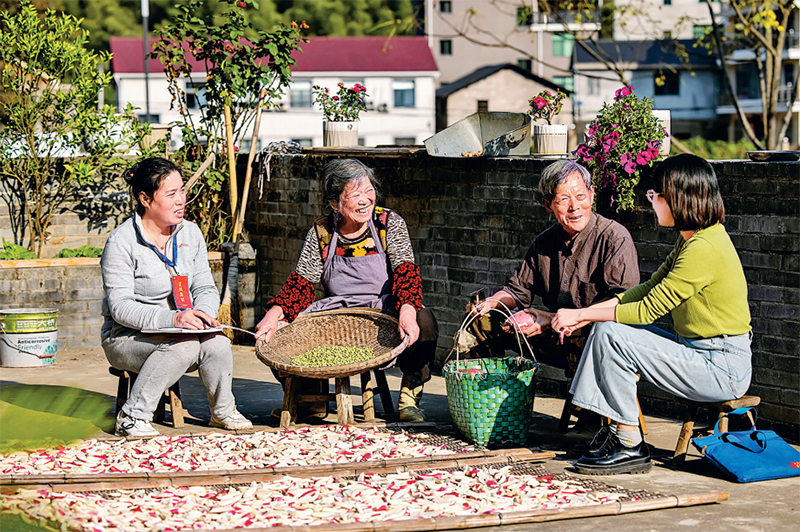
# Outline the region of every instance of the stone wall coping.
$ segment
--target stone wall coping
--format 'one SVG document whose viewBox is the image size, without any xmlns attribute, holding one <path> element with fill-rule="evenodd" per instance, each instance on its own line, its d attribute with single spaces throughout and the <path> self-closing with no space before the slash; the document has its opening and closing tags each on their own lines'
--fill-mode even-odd
<svg viewBox="0 0 800 532">
<path fill-rule="evenodd" d="M 100 258 L 94 258 L 81 257 L 77 258 L 41 259 L 11 260 L 0 260 L 0 269 L 42 268 L 47 267 L 74 266 L 94 266 L 100 264 Z M 221 260 L 224 258 L 224 252 L 208 252 L 208 261 Z"/>
</svg>

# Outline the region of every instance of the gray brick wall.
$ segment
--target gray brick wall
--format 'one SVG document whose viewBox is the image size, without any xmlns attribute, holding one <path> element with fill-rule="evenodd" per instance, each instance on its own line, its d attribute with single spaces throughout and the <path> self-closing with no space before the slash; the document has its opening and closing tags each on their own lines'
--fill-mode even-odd
<svg viewBox="0 0 800 532">
<path fill-rule="evenodd" d="M 383 181 L 383 205 L 398 211 L 407 221 L 423 279 L 425 304 L 434 311 L 440 325 L 439 361 L 449 352 L 469 293 L 484 286 L 502 286 L 522 258 L 533 236 L 555 222 L 541 206 L 537 187 L 540 174 L 547 162 L 530 158 L 464 159 L 435 158 L 420 153 L 409 156 L 363 158 Z M 727 227 L 740 255 L 748 281 L 754 332 L 754 377 L 750 392 L 761 396 L 760 421 L 796 442 L 800 435 L 800 356 L 798 346 L 800 327 L 800 201 L 800 163 L 754 163 L 747 161 L 713 162 L 719 178 L 728 215 Z M 308 228 L 322 212 L 320 173 L 326 157 L 311 155 L 273 157 L 271 182 L 266 183 L 262 200 L 254 199 L 247 218 L 252 243 L 258 252 L 258 266 L 261 285 L 255 303 L 260 306 L 277 292 L 294 268 Z M 611 214 L 631 231 L 639 253 L 643 279 L 648 278 L 668 254 L 676 238 L 674 232 L 658 227 L 649 206 L 643 197 L 633 213 Z M 680 418 L 684 412 L 671 397 L 642 382 L 640 394 L 643 410 Z M 564 392 L 564 374 L 546 367 L 539 392 L 556 394 Z M 663 318 L 657 324 L 669 328 L 669 321 Z"/>
<path fill-rule="evenodd" d="M 17 308 L 58 308 L 58 350 L 80 349 L 100 346 L 100 330 L 103 320 L 101 315 L 103 292 L 101 267 L 97 264 L 84 266 L 58 266 L 15 268 L 0 268 L 0 309 Z M 240 261 L 240 287 L 243 310 L 242 314 L 244 327 L 254 328 L 255 318 L 253 301 L 256 287 L 255 261 Z M 210 264 L 218 289 L 222 290 L 225 264 L 223 260 L 211 260 Z"/>
</svg>

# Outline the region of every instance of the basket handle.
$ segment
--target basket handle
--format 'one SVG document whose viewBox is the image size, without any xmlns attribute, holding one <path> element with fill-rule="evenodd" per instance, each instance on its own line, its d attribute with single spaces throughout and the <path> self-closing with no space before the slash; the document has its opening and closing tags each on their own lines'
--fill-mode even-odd
<svg viewBox="0 0 800 532">
<path fill-rule="evenodd" d="M 522 343 L 524 341 L 533 359 L 534 363 L 538 363 L 534 353 L 525 335 L 519 332 L 518 328 L 519 324 L 512 311 L 502 301 L 496 301 L 502 306 L 504 310 L 493 308 L 488 310 L 499 313 L 507 319 L 511 319 L 515 325 L 514 330 L 521 356 L 523 352 Z M 463 321 L 454 338 L 454 343 L 456 354 L 456 367 L 458 366 L 460 357 L 460 350 L 458 340 L 459 335 L 468 328 L 480 315 L 470 312 Z M 475 308 L 476 311 L 483 303 L 479 303 Z"/>
</svg>

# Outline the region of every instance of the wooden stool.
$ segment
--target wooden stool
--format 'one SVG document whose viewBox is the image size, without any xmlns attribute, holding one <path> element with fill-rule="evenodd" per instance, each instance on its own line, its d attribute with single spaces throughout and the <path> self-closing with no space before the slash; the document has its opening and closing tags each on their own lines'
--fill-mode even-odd
<svg viewBox="0 0 800 532">
<path fill-rule="evenodd" d="M 316 394 L 298 394 L 297 389 L 299 378 L 291 375 L 285 375 L 283 405 L 281 414 L 280 427 L 285 429 L 297 421 L 297 405 L 302 403 L 327 402 L 335 399 L 337 407 L 337 423 L 341 425 L 354 424 L 354 419 L 349 377 L 335 378 L 336 389 L 335 393 L 323 392 Z M 370 370 L 361 374 L 362 400 L 365 421 L 375 420 L 373 394 L 378 391 L 383 406 L 384 412 L 390 414 L 394 413 L 391 395 L 385 375 L 382 370 L 372 370 L 374 377 L 370 377 Z"/>
<path fill-rule="evenodd" d="M 678 400 L 683 404 L 688 405 L 684 421 L 672 460 L 673 464 L 679 465 L 684 462 L 691 439 L 695 436 L 713 431 L 713 427 L 696 429 L 694 427 L 695 419 L 699 408 L 703 407 L 716 412 L 716 419 L 724 418 L 720 421 L 719 428 L 720 432 L 728 432 L 728 419 L 723 415 L 739 407 L 754 407 L 760 403 L 760 396 L 745 396 L 738 399 L 714 403 L 700 403 L 682 399 Z M 755 422 L 751 412 L 747 413 L 751 423 Z"/>
<path fill-rule="evenodd" d="M 165 405 L 169 404 L 174 428 L 180 428 L 184 426 L 184 420 L 181 397 L 179 381 L 165 391 L 160 399 L 154 415 L 154 422 L 163 423 L 165 418 Z M 118 369 L 113 367 L 109 367 L 109 373 L 119 378 L 117 390 L 115 416 L 117 416 L 128 397 L 138 375 L 137 373 Z"/>
</svg>

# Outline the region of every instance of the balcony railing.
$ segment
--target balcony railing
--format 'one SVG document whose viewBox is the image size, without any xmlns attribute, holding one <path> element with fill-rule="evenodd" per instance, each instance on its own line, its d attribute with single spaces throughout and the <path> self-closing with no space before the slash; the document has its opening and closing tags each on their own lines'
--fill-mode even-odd
<svg viewBox="0 0 800 532">
<path fill-rule="evenodd" d="M 778 88 L 778 104 L 787 104 L 795 95 L 796 88 L 790 84 L 782 85 Z M 719 105 L 732 105 L 732 99 L 727 91 L 725 91 L 720 94 L 719 101 Z M 738 95 L 739 100 L 751 100 L 756 99 L 760 100 L 760 93 L 756 93 L 752 94 L 742 94 Z"/>
<path fill-rule="evenodd" d="M 573 30 L 600 30 L 601 14 L 599 10 L 591 13 L 568 11 L 558 11 L 538 12 L 532 13 L 531 30 L 543 29 L 553 31 L 561 31 L 565 28 Z"/>
</svg>

